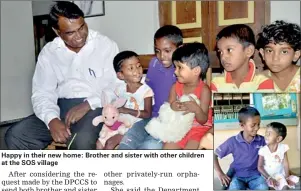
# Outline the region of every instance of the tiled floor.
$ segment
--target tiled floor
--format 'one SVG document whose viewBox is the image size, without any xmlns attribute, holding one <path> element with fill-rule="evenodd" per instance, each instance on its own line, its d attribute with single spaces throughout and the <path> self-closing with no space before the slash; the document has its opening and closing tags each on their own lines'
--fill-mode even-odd
<svg viewBox="0 0 301 191">
<path fill-rule="evenodd" d="M 220 180 L 219 182 L 218 178 L 215 178 L 213 182 L 214 184 L 214 190 L 216 191 L 221 190 Z M 300 191 L 301 190 L 301 186 L 300 181 L 299 182 L 296 186 L 295 189 L 289 189 L 292 190 L 299 190 Z"/>
</svg>

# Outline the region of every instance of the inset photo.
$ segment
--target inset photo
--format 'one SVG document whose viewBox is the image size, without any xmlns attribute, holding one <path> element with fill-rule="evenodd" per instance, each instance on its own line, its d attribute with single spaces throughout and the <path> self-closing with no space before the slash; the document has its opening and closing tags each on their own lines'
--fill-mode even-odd
<svg viewBox="0 0 301 191">
<path fill-rule="evenodd" d="M 222 94 L 216 93 L 213 96 L 214 122 L 214 190 L 300 190 L 300 94 L 291 93 L 283 94 L 257 93 L 253 94 L 247 93 L 226 93 Z"/>
</svg>

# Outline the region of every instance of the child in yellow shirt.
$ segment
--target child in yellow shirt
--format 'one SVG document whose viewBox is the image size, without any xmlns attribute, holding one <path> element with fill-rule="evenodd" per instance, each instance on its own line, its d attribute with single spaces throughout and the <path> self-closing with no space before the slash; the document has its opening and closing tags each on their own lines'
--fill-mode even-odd
<svg viewBox="0 0 301 191">
<path fill-rule="evenodd" d="M 261 74 L 257 76 L 255 73 L 256 67 L 254 62 L 252 58 L 254 54 L 255 50 L 255 36 L 252 30 L 249 26 L 242 24 L 234 24 L 226 27 L 219 32 L 216 39 L 217 39 L 216 45 L 218 56 L 222 65 L 224 69 L 224 74 L 212 78 L 211 87 L 211 92 L 273 92 L 274 90 L 273 81 L 267 77 Z"/>
<path fill-rule="evenodd" d="M 264 71 L 264 74 L 271 78 L 274 83 L 274 87 L 276 92 L 295 92 L 300 93 L 300 66 L 297 66 L 296 64 L 300 57 L 301 39 L 301 33 L 300 28 L 297 24 L 289 23 L 282 21 L 276 21 L 271 24 L 264 27 L 262 31 L 258 34 L 257 47 L 256 47 L 259 51 L 269 70 Z"/>
</svg>

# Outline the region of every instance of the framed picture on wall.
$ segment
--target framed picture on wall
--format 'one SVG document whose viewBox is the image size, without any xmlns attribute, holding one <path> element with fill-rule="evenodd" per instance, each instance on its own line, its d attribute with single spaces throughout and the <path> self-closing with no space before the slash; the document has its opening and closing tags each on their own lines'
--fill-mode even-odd
<svg viewBox="0 0 301 191">
<path fill-rule="evenodd" d="M 257 108 L 261 115 L 261 117 L 278 116 L 285 116 L 296 115 L 297 109 L 297 101 L 296 94 L 292 93 L 279 93 L 275 94 L 267 93 L 257 93 L 255 94 L 254 95 L 254 100 L 256 108 Z"/>
<path fill-rule="evenodd" d="M 85 18 L 87 17 L 104 16 L 105 14 L 105 5 L 104 1 L 71 1 L 74 3 L 84 12 L 84 16 Z"/>
</svg>

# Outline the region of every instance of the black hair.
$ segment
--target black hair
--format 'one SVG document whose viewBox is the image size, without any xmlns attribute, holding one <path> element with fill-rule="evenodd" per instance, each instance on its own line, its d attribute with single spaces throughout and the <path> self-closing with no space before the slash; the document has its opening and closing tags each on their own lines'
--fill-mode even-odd
<svg viewBox="0 0 301 191">
<path fill-rule="evenodd" d="M 183 44 L 183 35 L 181 30 L 177 27 L 173 25 L 166 25 L 164 26 L 163 26 L 157 30 L 154 36 L 154 41 L 158 39 L 163 37 L 166 38 L 172 42 L 178 47 Z"/>
<path fill-rule="evenodd" d="M 84 14 L 82 10 L 75 4 L 69 1 L 56 1 L 56 4 L 53 5 L 50 10 L 49 17 L 49 25 L 54 28 L 57 29 L 59 29 L 58 22 L 59 17 L 65 17 L 69 19 L 77 19 L 81 17 L 84 17 Z"/>
<path fill-rule="evenodd" d="M 245 107 L 244 107 L 239 110 L 238 115 L 238 119 L 240 123 L 245 123 L 248 118 L 252 118 L 256 116 L 260 116 L 260 115 L 259 111 L 256 108 L 249 106 Z"/>
<path fill-rule="evenodd" d="M 284 42 L 288 44 L 296 51 L 301 49 L 301 35 L 300 26 L 296 24 L 286 22 L 282 20 L 278 20 L 273 23 L 269 25 L 267 25 L 262 28 L 262 32 L 258 33 L 258 38 L 256 46 L 257 49 L 264 48 L 267 44 L 271 43 L 278 44 Z"/>
<path fill-rule="evenodd" d="M 119 53 L 114 57 L 113 62 L 114 69 L 117 74 L 118 71 L 119 73 L 122 66 L 122 63 L 126 60 L 133 57 L 137 57 L 138 59 L 138 54 L 132 51 L 130 51 L 126 50 L 128 51 L 123 51 Z"/>
<path fill-rule="evenodd" d="M 172 56 L 172 62 L 178 61 L 179 62 L 187 64 L 191 69 L 192 69 L 198 66 L 201 68 L 201 76 L 202 80 L 205 79 L 206 73 L 208 69 L 209 65 L 209 60 L 208 51 L 206 47 L 203 43 L 195 42 L 193 43 L 187 43 L 180 47 L 175 50 Z"/>
<path fill-rule="evenodd" d="M 284 140 L 287 134 L 287 129 L 285 125 L 281 123 L 277 122 L 273 122 L 269 124 L 268 123 L 267 127 L 271 127 L 278 135 L 279 136 L 283 137 L 282 138 L 282 140 Z"/>
<path fill-rule="evenodd" d="M 255 36 L 253 31 L 248 25 L 242 24 L 233 24 L 235 25 L 231 25 L 224 28 L 217 34 L 216 41 L 217 42 L 222 38 L 234 38 L 238 40 L 240 44 L 242 44 L 244 48 L 249 47 L 247 46 L 254 45 L 255 47 Z"/>
</svg>

